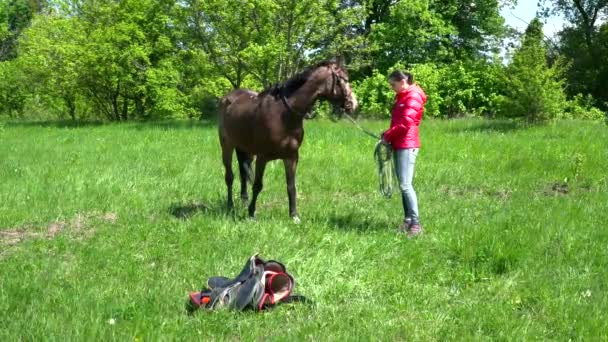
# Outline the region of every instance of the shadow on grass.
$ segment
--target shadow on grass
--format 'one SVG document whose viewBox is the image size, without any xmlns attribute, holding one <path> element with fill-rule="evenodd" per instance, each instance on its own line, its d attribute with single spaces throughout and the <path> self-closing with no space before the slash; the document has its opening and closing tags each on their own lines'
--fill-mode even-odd
<svg viewBox="0 0 608 342">
<path fill-rule="evenodd" d="M 211 128 L 217 126 L 217 120 L 185 120 L 183 121 L 174 121 L 152 122 L 146 122 L 127 124 L 125 126 L 126 128 L 138 130 L 158 129 L 165 130 L 191 130 L 203 128 Z"/>
<path fill-rule="evenodd" d="M 100 121 L 85 121 L 63 120 L 54 120 L 52 121 L 9 121 L 5 124 L 9 127 L 31 127 L 54 128 L 79 128 L 96 127 L 105 125 L 110 124 Z"/>
<path fill-rule="evenodd" d="M 169 209 L 169 213 L 174 217 L 179 219 L 186 220 L 200 213 L 201 214 L 216 216 L 224 216 L 230 214 L 226 207 L 225 203 L 219 201 L 213 202 L 191 201 L 193 202 L 181 203 L 176 203 L 172 205 Z"/>
<path fill-rule="evenodd" d="M 500 120 L 487 119 L 483 120 L 468 121 L 472 124 L 464 125 L 460 126 L 451 128 L 450 131 L 454 133 L 473 133 L 477 132 L 496 133 L 507 133 L 525 129 L 529 127 L 529 124 L 524 121 L 518 120 Z"/>
<path fill-rule="evenodd" d="M 54 128 L 85 128 L 107 126 L 123 127 L 128 129 L 143 130 L 151 129 L 174 130 L 189 130 L 203 128 L 216 127 L 216 120 L 200 120 L 162 121 L 140 122 L 136 121 L 120 122 L 86 121 L 60 120 L 56 120 L 54 121 L 10 121 L 6 123 L 6 126 L 11 127 L 31 127 Z"/>
<path fill-rule="evenodd" d="M 351 214 L 339 214 L 337 215 L 333 215 L 326 219 L 329 226 L 337 230 L 344 231 L 361 233 L 385 231 L 389 228 L 389 223 L 380 219 L 366 218 Z"/>
</svg>

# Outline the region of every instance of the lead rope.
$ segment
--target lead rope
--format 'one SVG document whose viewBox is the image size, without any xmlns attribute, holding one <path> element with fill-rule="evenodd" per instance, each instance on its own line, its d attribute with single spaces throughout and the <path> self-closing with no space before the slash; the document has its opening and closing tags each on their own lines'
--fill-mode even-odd
<svg viewBox="0 0 608 342">
<path fill-rule="evenodd" d="M 393 152 L 391 146 L 379 141 L 376 145 L 374 152 L 374 158 L 377 164 L 377 169 L 379 180 L 379 191 L 383 196 L 387 198 L 391 198 L 393 193 L 394 175 L 394 169 L 392 164 Z"/>
<path fill-rule="evenodd" d="M 348 118 L 356 127 L 364 133 L 374 138 L 379 140 L 374 150 L 374 158 L 376 162 L 379 181 L 379 190 L 380 194 L 387 198 L 391 198 L 394 190 L 393 186 L 395 177 L 394 173 L 394 169 L 392 165 L 393 152 L 391 146 L 382 142 L 381 137 L 367 130 L 361 126 L 348 114 L 344 113 L 344 116 Z"/>
</svg>

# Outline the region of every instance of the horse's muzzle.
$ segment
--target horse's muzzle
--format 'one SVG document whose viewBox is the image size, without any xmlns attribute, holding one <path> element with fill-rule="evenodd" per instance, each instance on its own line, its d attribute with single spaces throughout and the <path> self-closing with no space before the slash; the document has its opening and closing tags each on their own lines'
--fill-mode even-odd
<svg viewBox="0 0 608 342">
<path fill-rule="evenodd" d="M 346 112 L 350 114 L 354 112 L 358 109 L 358 102 L 356 98 L 353 93 L 352 97 L 345 102 L 344 107 L 343 107 Z"/>
</svg>

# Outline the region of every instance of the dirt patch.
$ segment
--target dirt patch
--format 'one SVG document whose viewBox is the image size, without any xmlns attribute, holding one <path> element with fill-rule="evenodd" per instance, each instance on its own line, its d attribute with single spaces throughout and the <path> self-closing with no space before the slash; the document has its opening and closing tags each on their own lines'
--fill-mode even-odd
<svg viewBox="0 0 608 342">
<path fill-rule="evenodd" d="M 104 214 L 103 213 L 102 220 L 109 223 L 114 223 L 118 220 L 118 216 L 117 214 L 112 212 L 109 212 Z"/>
<path fill-rule="evenodd" d="M 69 220 L 59 220 L 48 223 L 45 228 L 34 225 L 22 225 L 24 226 L 5 229 L 0 229 L 0 247 L 11 247 L 30 239 L 46 239 L 50 240 L 55 238 L 62 233 L 68 233 L 75 238 L 87 238 L 93 236 L 95 232 L 94 223 L 100 221 L 113 224 L 117 222 L 119 216 L 115 213 L 111 212 L 101 213 L 93 212 L 85 214 L 78 214 Z"/>
<path fill-rule="evenodd" d="M 60 222 L 54 222 L 48 225 L 47 229 L 47 233 L 46 235 L 48 239 L 52 239 L 56 237 L 60 232 L 64 230 L 66 223 L 64 222 L 58 221 Z"/>
<path fill-rule="evenodd" d="M 564 196 L 569 195 L 575 193 L 587 193 L 591 192 L 596 191 L 593 185 L 589 183 L 580 183 L 574 182 L 575 183 L 560 182 L 554 182 L 547 185 L 542 192 L 544 195 L 549 197 L 554 196 Z"/>
<path fill-rule="evenodd" d="M 548 185 L 544 191 L 543 193 L 547 196 L 555 196 L 566 195 L 570 193 L 570 188 L 568 184 L 569 183 L 561 182 L 555 182 L 553 183 Z"/>
<path fill-rule="evenodd" d="M 501 189 L 495 190 L 491 189 L 487 189 L 480 187 L 465 187 L 461 188 L 448 186 L 442 186 L 440 189 L 441 192 L 446 194 L 450 197 L 454 198 L 459 197 L 471 197 L 475 198 L 480 197 L 494 197 L 502 201 L 508 200 L 512 196 L 512 191 L 508 189 Z"/>
<path fill-rule="evenodd" d="M 23 229 L 17 229 L 15 230 L 4 230 L 0 231 L 0 245 L 12 246 L 17 244 L 29 238 L 37 238 L 41 235 L 38 233 L 29 232 Z"/>
</svg>

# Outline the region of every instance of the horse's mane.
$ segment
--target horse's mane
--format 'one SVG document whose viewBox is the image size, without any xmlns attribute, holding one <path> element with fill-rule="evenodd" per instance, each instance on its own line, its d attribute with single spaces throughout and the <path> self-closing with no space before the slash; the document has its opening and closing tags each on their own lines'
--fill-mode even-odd
<svg viewBox="0 0 608 342">
<path fill-rule="evenodd" d="M 326 60 L 316 64 L 314 67 L 310 67 L 299 73 L 293 76 L 286 81 L 281 84 L 276 84 L 263 90 L 263 91 L 259 93 L 258 97 L 266 96 L 267 95 L 277 97 L 282 94 L 286 97 L 290 96 L 307 82 L 310 77 L 314 71 L 320 67 L 326 67 L 330 66 L 336 62 L 330 60 Z"/>
</svg>

